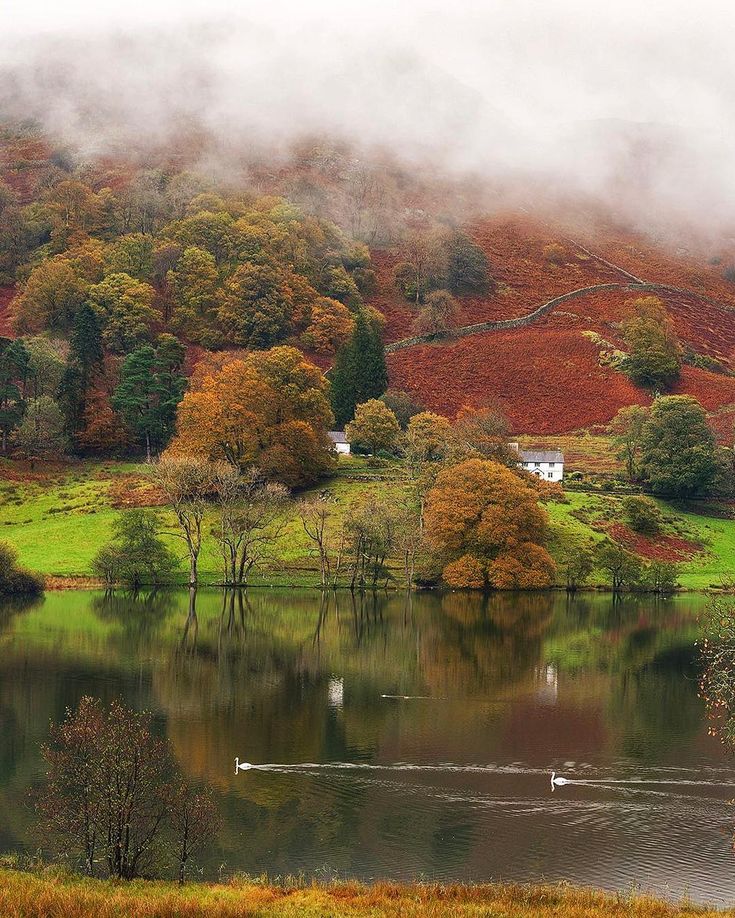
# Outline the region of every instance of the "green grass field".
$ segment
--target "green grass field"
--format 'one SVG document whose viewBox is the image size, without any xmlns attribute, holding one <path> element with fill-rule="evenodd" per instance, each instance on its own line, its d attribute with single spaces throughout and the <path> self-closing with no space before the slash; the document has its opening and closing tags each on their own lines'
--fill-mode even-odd
<svg viewBox="0 0 735 918">
<path fill-rule="evenodd" d="M 114 520 L 141 496 L 146 504 L 147 471 L 144 465 L 89 462 L 31 472 L 8 462 L 0 464 L 0 539 L 15 545 L 23 565 L 54 578 L 90 578 L 92 560 L 99 547 L 110 539 Z M 720 587 L 732 578 L 735 567 L 735 520 L 680 509 L 660 501 L 665 533 L 700 544 L 703 549 L 691 559 L 679 564 L 680 584 L 684 589 L 703 590 Z M 604 537 L 604 527 L 621 520 L 621 494 L 569 490 L 564 501 L 547 504 L 550 517 L 548 547 L 557 562 L 578 545 L 595 543 Z M 371 491 L 400 497 L 408 486 L 405 471 L 398 460 L 374 467 L 365 459 L 343 456 L 336 474 L 314 490 L 328 491 L 332 500 L 332 531 L 337 532 L 352 504 Z M 318 585 L 318 561 L 296 513 L 290 509 L 272 561 L 259 572 L 253 583 L 288 585 Z M 205 582 L 217 582 L 220 568 L 214 540 L 208 538 L 199 567 Z M 184 553 L 172 513 L 165 508 L 159 510 L 171 548 L 181 557 L 184 577 Z M 606 586 L 604 572 L 594 571 L 589 585 Z M 206 528 L 214 528 L 214 513 Z"/>
</svg>

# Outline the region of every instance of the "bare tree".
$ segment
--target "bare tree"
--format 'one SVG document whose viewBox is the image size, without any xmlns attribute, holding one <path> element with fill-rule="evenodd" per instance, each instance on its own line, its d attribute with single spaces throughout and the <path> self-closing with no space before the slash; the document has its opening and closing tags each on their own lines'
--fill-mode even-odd
<svg viewBox="0 0 735 918">
<path fill-rule="evenodd" d="M 370 495 L 366 500 L 353 504 L 345 524 L 346 546 L 351 558 L 350 588 L 362 590 L 369 588 L 375 589 L 382 583 L 385 587 L 393 577 L 387 565 L 387 559 L 395 548 L 396 528 L 397 521 L 394 508 L 388 499 Z"/>
<path fill-rule="evenodd" d="M 417 505 L 414 501 L 407 499 L 396 508 L 395 519 L 394 544 L 401 557 L 403 565 L 405 588 L 410 591 L 413 587 L 415 577 L 416 561 L 423 540 L 421 520 L 422 514 L 422 504 Z"/>
<path fill-rule="evenodd" d="M 189 558 L 189 584 L 193 587 L 198 581 L 198 561 L 202 544 L 204 516 L 208 506 L 208 499 L 213 492 L 214 480 L 214 471 L 211 463 L 196 457 L 183 456 L 181 457 L 163 457 L 155 464 L 153 472 L 154 478 L 175 513 L 181 532 L 180 536 L 186 544 Z"/>
<path fill-rule="evenodd" d="M 323 589 L 328 587 L 331 573 L 331 562 L 328 536 L 329 504 L 325 495 L 299 502 L 298 510 L 304 531 L 308 537 L 315 546 L 319 556 L 321 585 Z"/>
<path fill-rule="evenodd" d="M 182 780 L 175 789 L 170 812 L 171 825 L 174 831 L 174 849 L 178 864 L 178 885 L 184 885 L 186 867 L 192 856 L 216 835 L 220 822 L 219 815 L 211 791 L 194 792 L 188 782 Z"/>
<path fill-rule="evenodd" d="M 224 583 L 230 586 L 246 585 L 250 571 L 263 561 L 282 531 L 285 524 L 282 513 L 289 491 L 281 484 L 265 481 L 257 469 L 252 469 L 242 476 L 229 465 L 219 464 L 216 473 L 216 491 L 220 514 L 220 525 L 216 534 L 220 545 L 223 561 Z"/>
</svg>

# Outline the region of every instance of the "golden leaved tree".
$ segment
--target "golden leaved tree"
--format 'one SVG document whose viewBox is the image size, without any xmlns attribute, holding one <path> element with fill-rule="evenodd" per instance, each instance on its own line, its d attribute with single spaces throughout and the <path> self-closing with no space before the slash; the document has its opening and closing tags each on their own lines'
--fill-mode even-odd
<svg viewBox="0 0 735 918">
<path fill-rule="evenodd" d="M 172 455 L 193 455 L 215 461 L 224 459 L 242 470 L 256 464 L 265 476 L 291 487 L 296 487 L 313 481 L 330 469 L 333 463 L 327 431 L 333 420 L 328 398 L 328 383 L 319 369 L 293 347 L 277 347 L 270 350 L 251 353 L 239 360 L 232 361 L 203 379 L 199 388 L 186 394 L 178 409 L 176 435 L 169 449 Z"/>
<path fill-rule="evenodd" d="M 538 503 L 538 494 L 534 486 L 500 463 L 482 459 L 470 459 L 441 471 L 426 499 L 425 518 L 426 539 L 431 549 L 443 562 L 443 578 L 450 586 L 471 588 L 530 589 L 547 587 L 554 583 L 555 564 L 542 544 L 547 524 L 547 513 Z"/>
</svg>

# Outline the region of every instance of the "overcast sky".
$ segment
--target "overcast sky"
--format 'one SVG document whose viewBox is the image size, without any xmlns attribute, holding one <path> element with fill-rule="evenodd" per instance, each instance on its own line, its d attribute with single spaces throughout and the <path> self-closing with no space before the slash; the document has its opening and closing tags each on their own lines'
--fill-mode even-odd
<svg viewBox="0 0 735 918">
<path fill-rule="evenodd" d="M 93 148 L 129 137 L 160 137 L 177 118 L 195 116 L 235 144 L 245 137 L 283 141 L 306 131 L 324 131 L 390 147 L 400 153 L 440 155 L 452 167 L 494 170 L 514 166 L 542 169 L 566 181 L 573 175 L 591 188 L 617 181 L 627 150 L 610 126 L 622 121 L 645 126 L 646 136 L 665 142 L 658 173 L 644 177 L 658 195 L 685 209 L 729 214 L 735 194 L 735 53 L 735 5 L 709 0 L 634 0 L 391 0 L 324 0 L 237 2 L 225 0 L 0 0 L 0 107 L 40 117 L 52 129 Z"/>
</svg>

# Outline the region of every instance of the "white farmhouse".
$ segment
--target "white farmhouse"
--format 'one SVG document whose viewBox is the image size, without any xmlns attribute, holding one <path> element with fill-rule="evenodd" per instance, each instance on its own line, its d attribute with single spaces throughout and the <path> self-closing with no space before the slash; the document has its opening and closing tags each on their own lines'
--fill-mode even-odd
<svg viewBox="0 0 735 918">
<path fill-rule="evenodd" d="M 328 434 L 332 442 L 334 448 L 337 453 L 346 455 L 350 454 L 351 450 L 350 444 L 347 440 L 344 431 L 329 431 Z"/>
<path fill-rule="evenodd" d="M 563 480 L 564 458 L 562 451 L 552 450 L 519 450 L 523 469 L 545 480 L 559 482 Z"/>
</svg>

